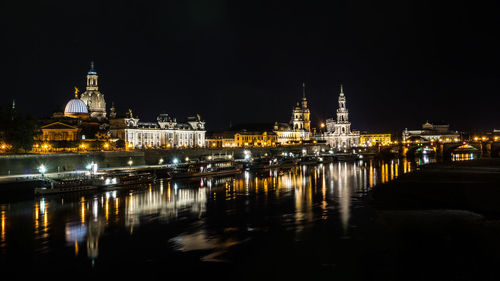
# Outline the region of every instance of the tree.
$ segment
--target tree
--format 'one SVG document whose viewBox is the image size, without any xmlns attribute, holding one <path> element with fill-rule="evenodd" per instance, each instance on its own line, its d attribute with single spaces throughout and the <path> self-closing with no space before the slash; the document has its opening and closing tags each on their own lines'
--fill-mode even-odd
<svg viewBox="0 0 500 281">
<path fill-rule="evenodd" d="M 0 137 L 6 144 L 10 145 L 12 150 L 16 152 L 27 151 L 31 150 L 33 146 L 34 137 L 38 132 L 39 128 L 35 120 L 28 116 L 21 114 L 14 110 L 1 107 L 0 110 Z"/>
</svg>

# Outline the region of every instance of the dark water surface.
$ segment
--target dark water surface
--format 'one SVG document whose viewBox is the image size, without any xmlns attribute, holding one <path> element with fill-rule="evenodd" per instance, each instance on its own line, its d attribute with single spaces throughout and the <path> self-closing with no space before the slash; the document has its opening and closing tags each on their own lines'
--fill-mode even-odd
<svg viewBox="0 0 500 281">
<path fill-rule="evenodd" d="M 418 264 L 423 254 L 419 253 L 413 257 L 404 250 L 414 246 L 412 234 L 397 233 L 390 237 L 378 221 L 380 216 L 367 202 L 367 193 L 374 185 L 392 180 L 402 174 L 411 171 L 424 162 L 411 163 L 404 160 L 380 161 L 369 160 L 356 162 L 344 162 L 322 165 L 297 167 L 281 174 L 276 171 L 264 173 L 245 172 L 240 176 L 224 178 L 173 182 L 161 180 L 154 184 L 113 191 L 38 197 L 33 200 L 0 205 L 1 213 L 0 264 L 3 272 L 15 272 L 19 278 L 29 272 L 35 272 L 45 278 L 54 274 L 73 279 L 104 276 L 127 279 L 138 274 L 144 278 L 162 279 L 199 277 L 203 278 L 234 279 L 306 278 L 311 279 L 325 278 L 340 280 L 398 280 L 402 274 L 413 280 L 426 280 L 417 264 L 415 268 L 397 259 L 405 257 Z M 449 261 L 443 261 L 440 268 L 445 268 Z"/>
</svg>

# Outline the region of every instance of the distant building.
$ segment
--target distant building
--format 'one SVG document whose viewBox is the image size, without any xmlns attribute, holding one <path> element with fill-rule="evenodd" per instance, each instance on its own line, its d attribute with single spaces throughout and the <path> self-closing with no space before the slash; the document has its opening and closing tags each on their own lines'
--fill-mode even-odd
<svg viewBox="0 0 500 281">
<path fill-rule="evenodd" d="M 139 122 L 139 118 L 133 116 L 130 109 L 128 117 L 110 119 L 110 133 L 112 138 L 123 140 L 127 148 L 137 149 L 158 148 L 193 147 L 205 147 L 205 122 L 201 120 L 201 116 L 193 117 L 189 117 L 186 123 L 178 123 L 175 118 L 171 118 L 168 114 L 160 114 L 157 118 L 156 122 Z"/>
<path fill-rule="evenodd" d="M 271 131 L 241 131 L 234 134 L 234 142 L 237 147 L 246 147 L 251 146 L 256 147 L 275 146 L 278 139 L 277 134 Z"/>
<path fill-rule="evenodd" d="M 34 137 L 35 142 L 33 150 L 38 152 L 59 151 L 99 150 L 107 150 L 113 146 L 108 142 L 108 130 L 109 126 L 106 120 L 102 120 L 91 118 L 87 106 L 78 96 L 78 90 L 75 86 L 74 98 L 69 101 L 66 105 L 63 112 L 55 112 L 50 118 L 38 120 L 40 127 L 40 133 Z"/>
<path fill-rule="evenodd" d="M 366 134 L 362 133 L 361 135 L 360 133 L 360 146 L 369 146 L 382 145 L 382 146 L 391 144 L 391 134 Z"/>
<path fill-rule="evenodd" d="M 461 140 L 461 136 L 459 132 L 450 130 L 448 124 L 432 124 L 427 122 L 422 125 L 422 129 L 418 130 L 411 130 L 405 129 L 402 134 L 402 140 L 405 141 L 419 140 L 426 141 L 437 141 L 448 142 L 457 141 Z"/>
<path fill-rule="evenodd" d="M 234 147 L 236 146 L 235 141 L 235 133 L 231 131 L 226 131 L 222 132 L 211 132 L 206 134 L 205 141 L 207 147 L 214 148 L 230 147 Z"/>
<path fill-rule="evenodd" d="M 74 126 L 57 121 L 52 123 L 45 125 L 41 127 L 41 134 L 36 137 L 35 140 L 46 141 L 76 141 L 80 139 L 80 133 L 79 135 L 80 129 L 76 126 Z"/>
<path fill-rule="evenodd" d="M 213 133 L 211 136 L 211 143 L 210 147 L 255 147 L 276 146 L 278 142 L 277 134 L 273 130 L 274 126 L 269 123 L 248 123 L 244 124 L 238 124 L 232 127 L 227 131 L 220 133 Z M 231 136 L 233 140 L 230 140 Z"/>
<path fill-rule="evenodd" d="M 288 145 L 297 144 L 310 139 L 311 124 L 310 117 L 310 113 L 306 96 L 305 87 L 305 83 L 302 84 L 303 90 L 302 99 L 300 103 L 298 101 L 292 112 L 291 119 L 289 123 L 280 123 L 276 122 L 273 129 L 277 136 L 277 142 L 282 145 Z"/>
<path fill-rule="evenodd" d="M 338 100 L 337 119 L 335 120 L 332 118 L 326 120 L 326 131 L 324 134 L 324 139 L 330 147 L 335 148 L 339 150 L 359 146 L 360 140 L 360 135 L 358 131 L 352 131 L 348 116 L 348 111 L 346 107 L 346 99 L 343 91 L 343 87 L 341 84 L 340 93 Z"/>
</svg>

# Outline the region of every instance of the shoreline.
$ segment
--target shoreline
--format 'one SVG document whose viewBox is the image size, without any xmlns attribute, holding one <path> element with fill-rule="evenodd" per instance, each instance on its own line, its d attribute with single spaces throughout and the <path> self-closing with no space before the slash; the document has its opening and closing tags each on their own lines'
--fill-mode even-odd
<svg viewBox="0 0 500 281">
<path fill-rule="evenodd" d="M 419 169 L 411 173 L 402 175 L 393 181 L 375 186 L 369 194 L 370 204 L 380 210 L 411 210 L 452 209 L 476 212 L 485 215 L 500 215 L 500 163 L 500 159 L 489 158 L 457 162 L 434 163 L 419 167 Z"/>
</svg>

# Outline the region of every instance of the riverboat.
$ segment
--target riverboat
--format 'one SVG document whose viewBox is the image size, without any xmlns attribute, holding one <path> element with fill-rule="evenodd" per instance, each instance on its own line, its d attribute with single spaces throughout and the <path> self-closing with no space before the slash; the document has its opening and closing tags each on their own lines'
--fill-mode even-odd
<svg viewBox="0 0 500 281">
<path fill-rule="evenodd" d="M 242 167 L 231 160 L 213 160 L 215 161 L 197 162 L 195 163 L 177 164 L 174 168 L 169 174 L 172 179 L 193 178 L 211 177 L 233 175 L 242 173 Z"/>
<path fill-rule="evenodd" d="M 84 191 L 93 190 L 98 188 L 102 180 L 98 178 L 94 177 L 82 178 L 77 178 L 57 180 L 46 179 L 44 182 L 44 186 L 34 189 L 35 195 L 41 195 L 62 193 L 71 192 L 79 192 Z"/>
<path fill-rule="evenodd" d="M 311 156 L 302 156 L 298 162 L 299 165 L 312 165 L 319 164 L 321 162 L 319 157 Z"/>
<path fill-rule="evenodd" d="M 105 190 L 115 189 L 122 188 L 128 186 L 137 184 L 152 183 L 156 181 L 156 177 L 154 174 L 147 172 L 140 173 L 124 173 L 110 174 L 103 177 L 103 182 L 99 185 Z"/>
<path fill-rule="evenodd" d="M 281 168 L 291 168 L 296 166 L 297 164 L 297 160 L 292 158 L 263 158 L 255 161 L 251 163 L 252 164 L 248 167 L 252 170 L 267 170 Z"/>
</svg>

